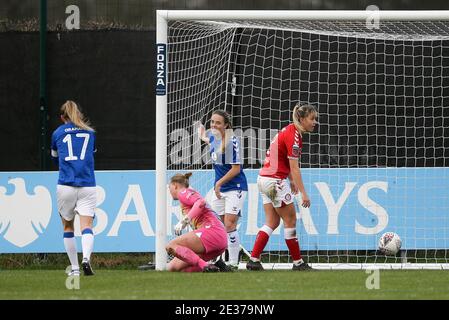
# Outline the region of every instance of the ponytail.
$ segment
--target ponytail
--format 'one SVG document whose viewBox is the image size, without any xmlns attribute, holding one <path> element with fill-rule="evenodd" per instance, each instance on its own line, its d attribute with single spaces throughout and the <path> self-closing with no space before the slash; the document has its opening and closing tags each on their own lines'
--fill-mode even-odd
<svg viewBox="0 0 449 320">
<path fill-rule="evenodd" d="M 316 117 L 317 115 L 317 111 L 315 107 L 311 105 L 308 104 L 300 105 L 300 103 L 297 103 L 294 108 L 292 112 L 292 114 L 293 122 L 297 130 L 301 132 L 301 133 L 305 131 L 302 127 L 300 120 L 302 118 L 306 118 L 311 114 L 315 114 Z"/>
<path fill-rule="evenodd" d="M 187 188 L 189 187 L 189 179 L 192 175 L 191 171 L 187 173 L 183 174 L 178 173 L 171 177 L 170 182 L 171 183 L 178 183 L 182 185 Z"/>
<path fill-rule="evenodd" d="M 91 131 L 95 131 L 91 126 L 91 125 L 89 121 L 80 110 L 79 106 L 73 101 L 69 100 L 62 105 L 60 109 L 60 113 L 63 117 L 71 122 L 78 127 L 85 130 Z"/>
</svg>

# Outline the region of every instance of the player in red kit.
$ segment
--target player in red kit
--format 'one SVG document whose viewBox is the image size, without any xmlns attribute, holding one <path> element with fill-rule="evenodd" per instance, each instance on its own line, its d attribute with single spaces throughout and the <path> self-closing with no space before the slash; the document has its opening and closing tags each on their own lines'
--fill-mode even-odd
<svg viewBox="0 0 449 320">
<path fill-rule="evenodd" d="M 300 192 L 302 197 L 302 207 L 310 208 L 310 200 L 305 189 L 302 179 L 299 164 L 302 147 L 302 135 L 307 132 L 312 132 L 317 122 L 317 112 L 314 106 L 297 104 L 293 110 L 293 122 L 281 130 L 274 138 L 267 152 L 263 167 L 260 171 L 257 182 L 259 190 L 263 200 L 265 215 L 265 224 L 259 229 L 250 259 L 246 266 L 248 270 L 264 270 L 260 260 L 260 255 L 265 247 L 272 233 L 279 225 L 282 218 L 284 225 L 284 237 L 293 261 L 293 270 L 313 270 L 310 266 L 302 260 L 296 232 L 296 212 L 293 201 L 293 195 Z"/>
</svg>

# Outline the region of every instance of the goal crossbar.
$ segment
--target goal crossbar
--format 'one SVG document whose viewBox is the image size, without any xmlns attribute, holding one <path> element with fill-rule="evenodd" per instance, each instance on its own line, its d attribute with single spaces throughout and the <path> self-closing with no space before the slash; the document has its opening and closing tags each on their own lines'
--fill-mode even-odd
<svg viewBox="0 0 449 320">
<path fill-rule="evenodd" d="M 371 10 L 302 10 L 282 11 L 264 10 L 260 11 L 246 10 L 192 10 L 158 10 L 157 15 L 169 21 L 174 20 L 182 21 L 189 20 L 284 20 L 315 20 L 319 21 L 326 20 L 342 21 L 361 20 L 369 19 L 373 17 L 373 12 L 376 12 L 376 17 L 382 20 L 395 21 L 415 21 L 428 20 L 432 21 L 437 20 L 449 20 L 449 10 L 430 10 L 426 11 L 412 10 L 406 11 L 384 10 L 375 11 Z"/>
</svg>

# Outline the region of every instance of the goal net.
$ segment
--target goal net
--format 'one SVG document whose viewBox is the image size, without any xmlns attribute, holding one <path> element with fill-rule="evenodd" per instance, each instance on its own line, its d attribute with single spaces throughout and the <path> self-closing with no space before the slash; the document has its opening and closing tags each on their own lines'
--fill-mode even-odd
<svg viewBox="0 0 449 320">
<path fill-rule="evenodd" d="M 243 252 L 251 252 L 258 231 L 265 221 L 261 197 L 258 193 L 256 179 L 271 140 L 278 131 L 291 122 L 291 111 L 297 102 L 313 104 L 319 112 L 318 125 L 314 132 L 304 135 L 300 165 L 304 183 L 312 202 L 310 209 L 301 208 L 296 201 L 298 238 L 303 257 L 313 266 L 356 268 L 372 262 L 383 266 L 445 267 L 448 262 L 449 234 L 449 99 L 449 22 L 443 19 L 413 20 L 401 19 L 399 11 L 393 20 L 368 21 L 364 18 L 345 20 L 244 19 L 240 20 L 180 19 L 167 21 L 167 41 L 166 124 L 157 122 L 166 127 L 166 154 L 158 151 L 158 156 L 166 156 L 166 181 L 175 172 L 193 172 L 190 185 L 210 200 L 214 184 L 214 173 L 207 146 L 198 139 L 196 131 L 197 122 L 201 121 L 208 130 L 212 112 L 220 108 L 232 115 L 234 134 L 240 139 L 243 165 L 250 186 L 238 227 Z M 269 267 L 291 267 L 291 261 L 283 236 L 283 224 L 271 236 L 261 259 Z M 395 256 L 384 256 L 377 251 L 379 238 L 385 232 L 396 232 L 402 239 L 402 250 Z M 166 218 L 167 240 L 174 236 L 172 231 L 179 215 L 179 204 L 167 195 Z M 241 264 L 249 260 L 244 253 Z"/>
</svg>

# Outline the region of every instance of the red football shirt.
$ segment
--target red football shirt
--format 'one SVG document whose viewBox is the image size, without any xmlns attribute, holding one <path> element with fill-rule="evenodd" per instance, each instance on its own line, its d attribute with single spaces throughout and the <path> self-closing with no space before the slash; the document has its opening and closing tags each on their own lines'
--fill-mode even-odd
<svg viewBox="0 0 449 320">
<path fill-rule="evenodd" d="M 299 159 L 302 149 L 302 138 L 294 124 L 290 124 L 282 129 L 274 138 L 270 145 L 269 149 L 267 151 L 265 160 L 262 168 L 259 173 L 260 176 L 269 177 L 280 179 L 286 179 L 290 172 L 289 159 Z"/>
</svg>

